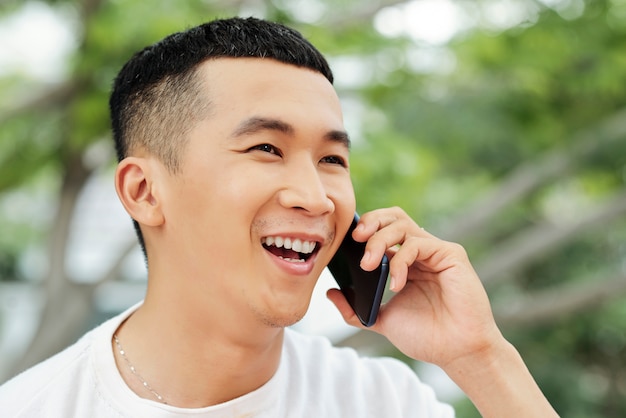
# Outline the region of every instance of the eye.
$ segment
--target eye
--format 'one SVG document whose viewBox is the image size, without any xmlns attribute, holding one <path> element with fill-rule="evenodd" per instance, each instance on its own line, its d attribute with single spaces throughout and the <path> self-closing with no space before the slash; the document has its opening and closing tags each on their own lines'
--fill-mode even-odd
<svg viewBox="0 0 626 418">
<path fill-rule="evenodd" d="M 265 143 L 263 144 L 256 145 L 248 149 L 248 151 L 260 151 L 280 156 L 282 155 L 279 149 L 274 146 L 270 144 Z"/>
<path fill-rule="evenodd" d="M 321 162 L 329 164 L 339 165 L 343 167 L 347 167 L 347 165 L 346 160 L 342 157 L 334 155 L 322 157 Z"/>
</svg>

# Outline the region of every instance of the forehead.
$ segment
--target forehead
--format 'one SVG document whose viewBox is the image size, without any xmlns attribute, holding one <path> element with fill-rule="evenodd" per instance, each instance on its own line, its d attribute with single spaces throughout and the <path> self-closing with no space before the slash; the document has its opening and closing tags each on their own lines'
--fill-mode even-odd
<svg viewBox="0 0 626 418">
<path fill-rule="evenodd" d="M 202 79 L 205 92 L 211 105 L 211 119 L 218 117 L 236 124 L 251 117 L 269 117 L 287 120 L 291 123 L 297 120 L 308 120 L 325 126 L 326 129 L 343 130 L 343 118 L 339 99 L 332 85 L 322 74 L 307 68 L 301 68 L 271 59 L 249 58 L 219 58 L 206 61 L 198 69 L 198 76 Z"/>
</svg>

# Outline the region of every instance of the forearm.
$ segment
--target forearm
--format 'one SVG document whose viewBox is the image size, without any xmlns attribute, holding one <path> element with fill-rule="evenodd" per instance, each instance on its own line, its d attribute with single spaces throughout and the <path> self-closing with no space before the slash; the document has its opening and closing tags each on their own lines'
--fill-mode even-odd
<svg viewBox="0 0 626 418">
<path fill-rule="evenodd" d="M 480 412 L 483 417 L 489 418 L 506 417 L 510 418 L 533 417 L 549 418 L 558 416 L 539 388 L 516 349 L 508 341 L 503 340 L 499 348 L 487 353 L 462 360 L 444 369 L 466 394 Z"/>
</svg>

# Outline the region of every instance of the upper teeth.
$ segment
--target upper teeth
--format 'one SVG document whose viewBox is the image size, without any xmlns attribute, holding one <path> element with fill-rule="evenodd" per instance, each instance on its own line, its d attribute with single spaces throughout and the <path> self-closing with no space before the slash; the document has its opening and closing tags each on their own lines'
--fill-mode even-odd
<svg viewBox="0 0 626 418">
<path fill-rule="evenodd" d="M 272 246 L 273 245 L 279 248 L 283 247 L 286 249 L 291 249 L 297 252 L 307 254 L 313 252 L 316 246 L 316 241 L 305 241 L 298 239 L 287 238 L 278 236 L 270 236 L 262 239 L 262 243 L 268 246 Z"/>
</svg>

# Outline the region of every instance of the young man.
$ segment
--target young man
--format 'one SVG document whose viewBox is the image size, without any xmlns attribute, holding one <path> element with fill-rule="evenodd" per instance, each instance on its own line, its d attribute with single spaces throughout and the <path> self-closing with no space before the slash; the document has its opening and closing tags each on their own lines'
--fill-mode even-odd
<svg viewBox="0 0 626 418">
<path fill-rule="evenodd" d="M 349 138 L 344 129 L 339 101 L 332 85 L 332 74 L 322 55 L 294 30 L 261 20 L 236 18 L 216 21 L 171 36 L 135 55 L 124 67 L 115 81 L 111 102 L 113 130 L 120 162 L 115 177 L 119 198 L 134 221 L 148 261 L 148 287 L 144 302 L 91 331 L 72 347 L 15 378 L 0 389 L 0 410 L 4 416 L 19 417 L 234 417 L 451 417 L 453 409 L 438 402 L 407 366 L 392 359 L 360 359 L 352 350 L 334 348 L 323 338 L 303 336 L 285 328 L 304 316 L 316 281 L 336 251 L 351 222 L 356 205 L 349 170 Z M 386 252 L 390 259 L 391 288 L 396 294 L 382 309 L 372 331 L 381 333 L 408 356 L 440 365 L 467 394 L 485 417 L 556 417 L 515 349 L 503 338 L 496 325 L 484 290 L 461 246 L 440 240 L 422 229 L 399 208 L 389 208 L 363 214 L 353 237 L 368 244 L 361 266 L 373 270 Z M 340 291 L 333 289 L 327 294 L 350 325 L 361 326 Z"/>
</svg>

